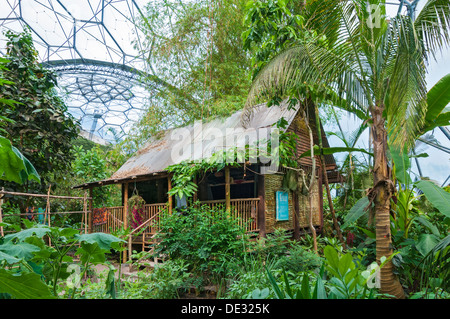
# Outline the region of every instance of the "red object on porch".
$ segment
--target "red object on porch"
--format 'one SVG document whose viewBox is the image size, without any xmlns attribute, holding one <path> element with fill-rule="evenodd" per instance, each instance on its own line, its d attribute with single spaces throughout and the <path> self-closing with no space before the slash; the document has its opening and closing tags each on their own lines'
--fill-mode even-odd
<svg viewBox="0 0 450 319">
<path fill-rule="evenodd" d="M 106 207 L 102 207 L 104 208 L 94 208 L 93 211 L 93 216 L 92 221 L 93 225 L 98 225 L 105 224 L 107 221 L 107 211 Z"/>
</svg>

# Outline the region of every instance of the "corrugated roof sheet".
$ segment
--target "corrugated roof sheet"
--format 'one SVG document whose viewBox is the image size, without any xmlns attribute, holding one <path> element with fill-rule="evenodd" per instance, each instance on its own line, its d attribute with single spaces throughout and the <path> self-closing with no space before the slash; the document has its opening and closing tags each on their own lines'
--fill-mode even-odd
<svg viewBox="0 0 450 319">
<path fill-rule="evenodd" d="M 283 117 L 290 124 L 297 112 L 296 108 L 289 109 L 285 101 L 278 106 L 267 107 L 263 104 L 257 106 L 244 127 L 242 123 L 242 110 L 236 112 L 229 117 L 224 119 L 223 118 L 215 119 L 205 123 L 197 122 L 192 125 L 173 129 L 165 131 L 159 139 L 155 139 L 150 142 L 125 163 L 120 169 L 111 176 L 111 179 L 123 179 L 129 177 L 164 171 L 170 166 L 192 158 L 191 156 L 196 159 L 205 158 L 217 151 L 225 147 L 224 142 L 228 138 L 235 138 L 236 145 L 246 145 L 238 143 L 243 143 L 250 133 L 256 129 L 270 127 Z M 218 139 L 213 137 L 222 134 L 225 139 Z"/>
</svg>

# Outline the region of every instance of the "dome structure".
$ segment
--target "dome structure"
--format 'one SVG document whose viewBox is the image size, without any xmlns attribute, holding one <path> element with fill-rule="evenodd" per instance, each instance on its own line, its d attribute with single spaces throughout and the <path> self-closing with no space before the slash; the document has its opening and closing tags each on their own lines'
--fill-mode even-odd
<svg viewBox="0 0 450 319">
<path fill-rule="evenodd" d="M 80 121 L 83 130 L 82 134 L 89 139 L 104 143 L 116 141 L 126 134 L 136 121 L 140 118 L 153 94 L 163 85 L 168 85 L 153 75 L 143 53 L 144 32 L 139 28 L 141 12 L 148 0 L 0 0 L 0 54 L 6 46 L 5 30 L 20 32 L 27 26 L 31 32 L 39 55 L 39 61 L 58 74 L 58 86 L 71 114 Z M 448 156 L 450 152 L 450 132 L 447 126 L 434 129 L 430 138 L 421 138 L 417 146 L 433 155 L 428 158 L 414 159 L 414 168 L 418 177 L 422 177 L 421 166 L 437 167 L 433 177 L 445 186 L 450 180 L 448 173 Z M 393 16 L 400 12 L 414 17 L 420 11 L 424 1 L 414 0 L 392 0 L 386 2 L 386 15 Z M 441 77 L 448 73 L 448 68 L 443 67 L 439 64 L 430 65 L 429 85 L 433 85 Z M 434 161 L 444 156 L 447 161 Z"/>
<path fill-rule="evenodd" d="M 70 113 L 80 121 L 84 135 L 91 139 L 113 142 L 128 132 L 133 123 L 138 120 L 146 106 L 146 102 L 151 96 L 152 83 L 144 83 L 142 79 L 147 72 L 147 64 L 142 53 L 140 39 L 144 38 L 136 20 L 141 13 L 139 5 L 144 5 L 143 1 L 133 0 L 44 0 L 40 1 L 30 0 L 0 0 L 0 50 L 4 51 L 6 44 L 5 30 L 22 32 L 26 26 L 31 32 L 35 46 L 39 54 L 39 61 L 58 74 L 58 85 Z"/>
</svg>

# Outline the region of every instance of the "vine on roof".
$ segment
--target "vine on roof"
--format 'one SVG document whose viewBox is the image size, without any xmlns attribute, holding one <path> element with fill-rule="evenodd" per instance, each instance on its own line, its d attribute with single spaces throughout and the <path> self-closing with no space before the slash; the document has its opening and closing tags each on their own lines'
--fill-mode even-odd
<svg viewBox="0 0 450 319">
<path fill-rule="evenodd" d="M 181 198 L 190 198 L 199 190 L 194 178 L 202 176 L 206 172 L 220 171 L 226 167 L 236 167 L 245 166 L 251 164 L 250 159 L 254 159 L 258 156 L 276 154 L 273 158 L 277 159 L 277 165 L 293 167 L 297 167 L 297 162 L 294 157 L 295 153 L 295 144 L 298 137 L 295 133 L 279 130 L 279 143 L 277 147 L 272 150 L 270 141 L 267 141 L 267 148 L 258 147 L 258 143 L 252 146 L 246 145 L 245 149 L 234 147 L 214 153 L 211 157 L 192 161 L 185 161 L 172 165 L 167 168 L 168 172 L 172 173 L 172 187 L 168 194 L 170 197 L 175 195 Z M 278 128 L 286 128 L 287 121 L 283 118 L 273 125 Z M 259 140 L 260 144 L 266 142 L 263 140 Z"/>
</svg>

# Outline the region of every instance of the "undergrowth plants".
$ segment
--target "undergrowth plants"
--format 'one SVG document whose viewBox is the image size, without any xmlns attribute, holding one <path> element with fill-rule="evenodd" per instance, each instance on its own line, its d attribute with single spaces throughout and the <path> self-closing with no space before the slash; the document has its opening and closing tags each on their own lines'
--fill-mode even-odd
<svg viewBox="0 0 450 319">
<path fill-rule="evenodd" d="M 114 236 L 102 233 L 79 234 L 79 230 L 68 228 L 50 227 L 46 225 L 36 224 L 24 219 L 23 223 L 26 228 L 0 238 L 0 263 L 2 267 L 0 271 L 0 291 L 3 298 L 36 299 L 73 298 L 81 283 L 81 278 L 90 271 L 90 266 L 101 263 L 107 263 L 106 254 L 117 246 L 122 241 Z M 78 263 L 73 260 L 75 256 L 79 259 Z M 3 222 L 1 226 L 7 226 Z"/>
</svg>

